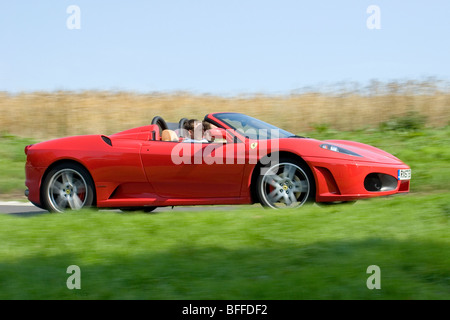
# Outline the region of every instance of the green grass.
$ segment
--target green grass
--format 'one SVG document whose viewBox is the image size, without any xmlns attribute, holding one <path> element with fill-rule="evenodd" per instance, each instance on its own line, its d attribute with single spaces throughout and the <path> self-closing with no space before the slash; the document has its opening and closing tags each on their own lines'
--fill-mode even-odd
<svg viewBox="0 0 450 320">
<path fill-rule="evenodd" d="M 24 151 L 25 146 L 34 143 L 35 141 L 31 139 L 17 137 L 3 133 L 0 133 L 0 198 L 9 197 L 16 194 L 22 194 L 25 189 L 25 173 L 24 169 L 26 158 Z"/>
<path fill-rule="evenodd" d="M 450 245 L 448 229 L 450 210 L 448 193 L 416 196 L 412 195 L 362 201 L 352 205 L 341 205 L 323 208 L 315 205 L 292 211 L 265 210 L 257 206 L 245 206 L 226 211 L 168 212 L 157 214 L 127 214 L 105 211 L 84 211 L 61 214 L 45 214 L 26 218 L 7 215 L 0 215 L 0 299 L 287 299 L 450 299 Z M 69 265 L 78 265 L 81 270 L 81 290 L 69 290 L 66 286 L 67 275 L 66 270 Z M 369 276 L 366 272 L 369 265 L 378 265 L 381 270 L 381 289 L 369 290 L 365 284 Z"/>
</svg>

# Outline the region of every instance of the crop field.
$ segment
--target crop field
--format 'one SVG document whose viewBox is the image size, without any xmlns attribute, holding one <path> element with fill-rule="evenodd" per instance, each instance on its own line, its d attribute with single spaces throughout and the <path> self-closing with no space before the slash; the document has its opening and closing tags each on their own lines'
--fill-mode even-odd
<svg viewBox="0 0 450 320">
<path fill-rule="evenodd" d="M 227 97 L 184 92 L 172 93 L 146 93 L 95 91 L 72 92 L 68 91 L 50 92 L 35 92 L 12 94 L 0 92 L 0 131 L 23 137 L 33 137 L 37 139 L 47 139 L 71 135 L 90 134 L 110 134 L 134 127 L 149 124 L 155 115 L 163 116 L 167 121 L 178 122 L 182 117 L 202 119 L 206 113 L 221 111 L 241 112 L 273 124 L 294 133 L 302 133 L 325 127 L 338 130 L 352 130 L 368 128 L 377 128 L 379 123 L 385 122 L 397 117 L 412 115 L 420 116 L 424 124 L 435 127 L 447 125 L 450 120 L 450 84 L 430 80 L 381 83 L 375 81 L 366 87 L 359 87 L 354 84 L 333 85 L 328 91 L 311 88 L 289 94 L 279 95 L 254 94 L 250 95 L 236 95 Z"/>
<path fill-rule="evenodd" d="M 280 97 L 259 96 L 226 98 L 185 94 L 169 95 L 142 95 L 127 93 L 27 93 L 15 95 L 0 94 L 0 200 L 24 200 L 24 145 L 55 137 L 89 133 L 110 133 L 150 122 L 153 115 L 161 115 L 169 121 L 176 121 L 183 116 L 199 118 L 207 112 L 221 110 L 244 112 L 280 126 L 295 133 L 319 139 L 348 139 L 374 145 L 397 156 L 412 168 L 411 194 L 359 201 L 352 205 L 319 206 L 308 205 L 295 210 L 278 211 L 263 209 L 258 205 L 233 207 L 227 210 L 210 207 L 193 210 L 155 212 L 151 214 L 88 210 L 58 214 L 45 213 L 31 216 L 0 214 L 0 299 L 202 299 L 272 300 L 325 299 L 450 299 L 450 239 L 449 235 L 450 203 L 450 127 L 449 123 L 450 95 L 435 88 L 425 90 L 422 83 L 413 95 L 402 89 L 393 94 L 383 90 L 379 94 L 337 96 L 309 93 Z M 67 268 L 73 265 L 80 267 L 81 288 L 69 290 Z M 367 284 L 371 275 L 367 268 L 376 265 L 380 271 L 380 289 L 370 289 Z M 279 111 L 289 106 L 292 114 Z"/>
</svg>

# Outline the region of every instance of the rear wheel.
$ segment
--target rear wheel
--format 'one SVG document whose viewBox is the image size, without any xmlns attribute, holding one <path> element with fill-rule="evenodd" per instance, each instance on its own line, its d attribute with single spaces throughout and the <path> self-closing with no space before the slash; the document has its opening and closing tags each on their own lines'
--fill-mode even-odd
<svg viewBox="0 0 450 320">
<path fill-rule="evenodd" d="M 261 203 L 263 206 L 276 209 L 289 208 L 296 208 L 301 206 L 312 199 L 315 193 L 314 180 L 308 167 L 299 161 L 288 158 L 282 158 L 279 162 L 268 167 L 261 167 L 261 172 L 257 180 L 257 193 Z"/>
<path fill-rule="evenodd" d="M 41 193 L 43 205 L 49 212 L 63 212 L 67 210 L 79 210 L 83 208 L 92 206 L 94 201 L 94 183 L 89 173 L 85 168 L 78 164 L 72 163 L 62 163 L 50 170 L 46 176 L 42 185 Z"/>
</svg>

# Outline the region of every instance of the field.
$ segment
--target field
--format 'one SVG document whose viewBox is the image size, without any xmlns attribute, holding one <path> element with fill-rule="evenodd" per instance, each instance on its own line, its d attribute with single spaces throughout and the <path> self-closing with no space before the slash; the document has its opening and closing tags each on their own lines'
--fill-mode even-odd
<svg viewBox="0 0 450 320">
<path fill-rule="evenodd" d="M 348 95 L 340 97 L 309 93 L 283 97 L 246 97 L 222 98 L 184 94 L 163 96 L 122 93 L 29 93 L 0 96 L 0 106 L 10 111 L 2 113 L 0 143 L 0 199 L 24 200 L 24 145 L 42 140 L 71 134 L 94 133 L 109 133 L 149 122 L 156 111 L 170 121 L 178 121 L 181 108 L 189 115 L 196 116 L 211 111 L 203 106 L 212 102 L 212 109 L 238 110 L 264 119 L 296 133 L 319 139 L 348 139 L 370 144 L 392 153 L 412 167 L 411 194 L 360 201 L 353 205 L 320 206 L 310 205 L 297 210 L 277 211 L 263 209 L 259 205 L 234 207 L 228 210 L 201 209 L 149 214 L 86 210 L 61 214 L 42 214 L 28 217 L 0 214 L 0 299 L 275 299 L 295 300 L 300 299 L 450 299 L 450 246 L 449 229 L 450 207 L 448 182 L 450 177 L 450 157 L 449 94 L 432 88 L 427 92 L 421 85 L 421 91 L 406 96 L 404 89 L 396 94 Z M 81 289 L 69 290 L 66 285 L 69 265 L 78 265 L 81 271 Z M 371 264 L 380 267 L 381 288 L 369 290 L 366 283 L 371 274 L 366 271 Z M 274 117 L 283 106 L 292 106 L 298 104 L 309 110 L 302 119 L 299 108 L 290 116 Z M 318 106 L 332 101 L 332 106 L 318 110 Z M 106 105 L 107 100 L 111 109 L 91 107 Z M 119 106 L 119 102 L 134 107 L 125 109 Z M 383 104 L 390 100 L 395 107 L 389 108 Z M 305 102 L 308 97 L 316 102 L 309 104 Z M 176 101 L 180 109 L 172 107 Z"/>
<path fill-rule="evenodd" d="M 438 127 L 447 125 L 450 120 L 450 83 L 430 79 L 422 81 L 401 81 L 385 83 L 374 81 L 366 86 L 350 83 L 337 84 L 326 88 L 309 88 L 282 95 L 253 94 L 249 95 L 218 96 L 185 92 L 169 93 L 145 93 L 98 91 L 72 92 L 68 91 L 50 92 L 29 92 L 14 94 L 0 92 L 0 131 L 23 137 L 33 137 L 37 139 L 46 139 L 78 134 L 110 134 L 133 127 L 149 124 L 155 115 L 163 116 L 167 121 L 178 122 L 182 117 L 202 119 L 208 112 L 227 111 L 242 112 L 296 133 L 302 133 L 325 127 L 337 130 L 353 130 L 371 128 L 377 128 L 378 124 L 395 118 L 410 115 L 419 115 L 427 126 Z"/>
</svg>

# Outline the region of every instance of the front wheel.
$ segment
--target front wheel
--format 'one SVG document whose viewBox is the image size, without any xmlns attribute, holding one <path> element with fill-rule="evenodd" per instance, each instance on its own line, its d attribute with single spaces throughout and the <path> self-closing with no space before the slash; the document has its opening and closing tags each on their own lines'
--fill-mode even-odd
<svg viewBox="0 0 450 320">
<path fill-rule="evenodd" d="M 73 163 L 62 163 L 50 170 L 46 176 L 42 185 L 41 193 L 43 205 L 49 212 L 63 212 L 67 210 L 79 210 L 83 208 L 92 206 L 94 201 L 94 183 L 88 171 L 80 165 Z"/>
<path fill-rule="evenodd" d="M 287 158 L 288 159 L 280 159 L 279 163 L 273 165 L 269 167 L 262 167 L 257 182 L 257 192 L 261 203 L 264 207 L 268 207 L 276 209 L 287 208 L 296 208 L 301 206 L 314 197 L 315 189 L 314 179 L 308 167 L 296 160 Z"/>
</svg>

